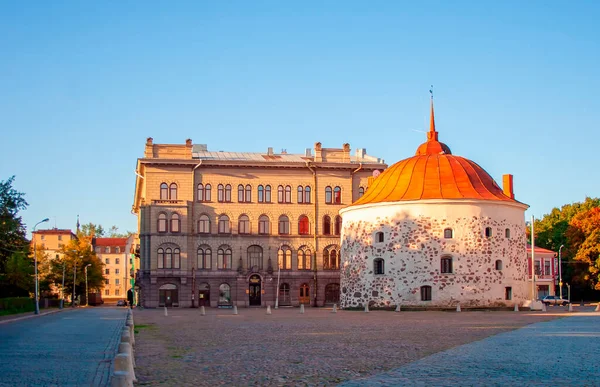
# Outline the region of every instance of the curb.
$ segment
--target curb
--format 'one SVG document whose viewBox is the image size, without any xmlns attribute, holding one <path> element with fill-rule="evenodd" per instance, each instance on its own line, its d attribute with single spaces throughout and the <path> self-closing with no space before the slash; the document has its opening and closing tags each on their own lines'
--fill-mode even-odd
<svg viewBox="0 0 600 387">
<path fill-rule="evenodd" d="M 33 314 L 24 315 L 22 316 L 9 319 L 1 320 L 0 319 L 0 324 L 18 321 L 32 318 L 37 317 L 39 317 L 47 315 L 65 311 L 67 309 L 55 309 L 57 310 L 52 310 L 47 312 L 38 314 L 39 315 Z"/>
<path fill-rule="evenodd" d="M 114 358 L 114 367 L 110 382 L 110 387 L 132 387 L 134 382 L 137 382 L 134 369 L 135 365 L 134 352 L 135 341 L 134 334 L 134 326 L 132 309 L 129 309 L 125 320 L 125 324 L 122 329 L 121 337 L 118 349 L 118 352 Z"/>
</svg>

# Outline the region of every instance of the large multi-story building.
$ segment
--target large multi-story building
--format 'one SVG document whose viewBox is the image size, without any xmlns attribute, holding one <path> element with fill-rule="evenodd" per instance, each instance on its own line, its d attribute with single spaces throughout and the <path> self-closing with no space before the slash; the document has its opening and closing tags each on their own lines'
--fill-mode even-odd
<svg viewBox="0 0 600 387">
<path fill-rule="evenodd" d="M 63 246 L 68 244 L 72 240 L 77 239 L 77 236 L 69 229 L 63 229 L 52 228 L 52 229 L 32 231 L 32 240 L 30 242 L 43 250 L 37 254 L 46 254 L 49 259 L 61 259 L 63 254 L 62 251 Z"/>
<path fill-rule="evenodd" d="M 143 158 L 138 158 L 133 212 L 138 215 L 141 266 L 137 278 L 141 303 L 145 307 L 170 306 L 252 306 L 308 304 L 318 306 L 339 301 L 339 279 L 341 219 L 337 211 L 360 197 L 365 192 L 370 177 L 386 167 L 383 160 L 367 155 L 365 149 L 359 149 L 352 155 L 348 143 L 341 148 L 323 148 L 319 142 L 302 154 L 275 153 L 270 147 L 266 153 L 245 153 L 209 151 L 205 145 L 193 145 L 190 139 L 183 145 L 154 144 L 152 138 L 148 138 Z"/>
<path fill-rule="evenodd" d="M 131 279 L 134 272 L 139 264 L 139 259 L 134 259 L 133 249 L 132 248 L 134 236 L 127 238 L 93 238 L 92 244 L 97 256 L 103 264 L 104 287 L 102 293 L 104 301 L 111 302 L 115 302 L 118 300 L 123 300 L 127 298 L 127 292 L 131 287 Z"/>
</svg>

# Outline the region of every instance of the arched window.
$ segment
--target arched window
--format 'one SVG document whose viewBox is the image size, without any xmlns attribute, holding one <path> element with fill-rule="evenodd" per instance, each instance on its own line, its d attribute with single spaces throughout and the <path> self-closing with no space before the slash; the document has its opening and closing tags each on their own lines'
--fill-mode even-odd
<svg viewBox="0 0 600 387">
<path fill-rule="evenodd" d="M 447 239 L 452 239 L 453 237 L 453 230 L 451 228 L 448 228 L 444 229 L 444 238 Z"/>
<path fill-rule="evenodd" d="M 205 234 L 209 234 L 210 232 L 210 220 L 208 216 L 209 215 L 203 214 L 199 217 L 198 224 L 198 233 Z"/>
<path fill-rule="evenodd" d="M 201 183 L 199 183 L 197 187 L 197 201 L 201 202 L 204 201 L 204 185 Z"/>
<path fill-rule="evenodd" d="M 502 265 L 502 261 L 500 260 L 496 260 L 495 263 L 495 269 L 497 270 L 501 270 L 503 269 Z"/>
<path fill-rule="evenodd" d="M 105 253 L 110 253 L 110 248 L 111 247 L 107 246 L 105 248 Z"/>
<path fill-rule="evenodd" d="M 358 194 L 358 198 L 362 197 L 363 196 L 365 192 L 364 187 L 359 187 Z"/>
<path fill-rule="evenodd" d="M 177 200 L 177 185 L 176 183 L 172 183 L 170 186 L 170 190 L 169 199 L 172 200 Z"/>
<path fill-rule="evenodd" d="M 231 185 L 227 184 L 225 187 L 225 202 L 231 202 Z"/>
<path fill-rule="evenodd" d="M 290 232 L 289 218 L 285 215 L 281 215 L 279 218 L 278 231 L 279 234 L 284 235 L 288 235 Z"/>
<path fill-rule="evenodd" d="M 492 228 L 490 227 L 486 227 L 485 230 L 485 236 L 489 238 L 490 237 L 492 237 Z"/>
<path fill-rule="evenodd" d="M 271 203 L 271 187 L 272 186 L 269 185 L 265 186 L 265 203 Z"/>
<path fill-rule="evenodd" d="M 302 186 L 298 186 L 297 189 L 297 203 L 301 203 L 300 204 L 304 202 L 304 189 Z"/>
<path fill-rule="evenodd" d="M 258 201 L 259 203 L 263 203 L 265 200 L 264 191 L 264 187 L 261 185 L 259 185 L 258 188 Z"/>
<path fill-rule="evenodd" d="M 291 203 L 291 185 L 290 187 L 289 185 L 285 187 L 285 203 Z"/>
<path fill-rule="evenodd" d="M 168 185 L 165 183 L 161 183 L 160 186 L 160 200 L 168 200 Z"/>
<path fill-rule="evenodd" d="M 305 204 L 311 203 L 311 190 L 310 186 L 306 186 L 305 189 L 304 203 L 307 203 Z"/>
<path fill-rule="evenodd" d="M 441 270 L 440 268 L 441 273 L 451 273 L 453 272 L 452 257 L 447 257 L 447 256 L 441 258 Z"/>
<path fill-rule="evenodd" d="M 306 235 L 310 234 L 309 225 L 309 220 L 307 216 L 302 214 L 299 218 L 298 223 L 298 234 L 301 235 Z"/>
<path fill-rule="evenodd" d="M 279 304 L 282 305 L 291 305 L 290 288 L 289 284 L 285 283 L 280 284 L 279 293 Z"/>
<path fill-rule="evenodd" d="M 115 247 L 115 253 L 120 253 L 121 251 L 120 252 L 120 247 L 116 246 L 118 247 Z M 119 264 L 119 258 L 116 258 L 116 262 L 114 263 Z"/>
<path fill-rule="evenodd" d="M 250 185 L 246 185 L 245 190 L 245 202 L 249 203 L 253 200 L 251 200 L 252 193 L 252 189 Z"/>
<path fill-rule="evenodd" d="M 244 194 L 244 186 L 240 184 L 239 186 L 238 184 L 238 202 L 244 202 L 245 195 Z"/>
<path fill-rule="evenodd" d="M 218 187 L 218 202 L 224 202 L 224 186 L 221 184 L 219 184 Z"/>
<path fill-rule="evenodd" d="M 507 228 L 505 230 L 505 238 L 508 238 L 506 239 L 510 238 L 510 230 L 511 229 Z"/>
<path fill-rule="evenodd" d="M 431 301 L 432 299 L 432 290 L 431 286 L 425 285 L 427 286 L 421 286 L 421 301 Z"/>
<path fill-rule="evenodd" d="M 173 253 L 171 248 L 166 248 L 168 249 L 165 249 L 164 268 L 167 269 L 173 268 L 172 267 L 172 263 Z"/>
<path fill-rule="evenodd" d="M 331 235 L 331 218 L 327 215 L 326 214 L 323 218 L 323 235 Z"/>
<path fill-rule="evenodd" d="M 265 215 L 261 215 L 259 218 L 259 234 L 265 235 L 270 234 L 270 224 L 269 217 Z"/>
<path fill-rule="evenodd" d="M 310 270 L 311 268 L 311 257 L 312 259 L 311 251 L 305 247 L 301 247 L 298 251 L 297 255 L 298 263 L 298 270 Z"/>
<path fill-rule="evenodd" d="M 375 259 L 374 260 L 374 274 L 377 275 L 381 275 L 385 274 L 384 267 L 384 260 L 381 258 L 377 258 Z"/>
<path fill-rule="evenodd" d="M 279 187 L 278 185 L 278 203 L 284 203 L 284 188 L 281 184 Z"/>
<path fill-rule="evenodd" d="M 290 270 L 292 269 L 291 262 L 291 249 L 287 246 L 282 246 L 278 251 L 278 264 L 280 269 L 283 270 Z"/>
<path fill-rule="evenodd" d="M 165 252 L 164 249 L 160 248 L 157 251 L 157 265 L 158 269 L 163 269 L 164 267 Z"/>
<path fill-rule="evenodd" d="M 220 247 L 217 252 L 218 257 L 217 262 L 218 269 L 221 269 L 228 270 L 232 268 L 232 252 L 231 248 L 227 247 Z"/>
<path fill-rule="evenodd" d="M 167 232 L 167 218 L 166 214 L 162 213 L 161 212 L 158 216 L 158 225 L 157 223 L 158 232 Z"/>
<path fill-rule="evenodd" d="M 247 263 L 249 269 L 255 268 L 256 269 L 262 269 L 263 265 L 263 248 L 257 245 L 253 245 L 248 247 L 247 252 Z"/>
<path fill-rule="evenodd" d="M 238 224 L 238 234 L 249 234 L 250 232 L 250 221 L 248 216 L 246 215 L 242 215 L 239 217 Z"/>
<path fill-rule="evenodd" d="M 211 186 L 210 184 L 206 184 L 205 188 L 204 201 L 209 202 L 211 201 Z"/>
<path fill-rule="evenodd" d="M 336 216 L 335 219 L 334 231 L 334 235 L 340 235 L 341 231 L 342 222 L 342 218 L 340 216 Z"/>
<path fill-rule="evenodd" d="M 377 243 L 381 243 L 384 242 L 384 233 L 382 232 L 377 232 L 375 235 L 375 240 Z"/>
<path fill-rule="evenodd" d="M 231 290 L 230 285 L 224 283 L 219 286 L 219 295 L 218 304 L 221 305 L 231 305 L 232 302 L 231 297 Z"/>
<path fill-rule="evenodd" d="M 177 213 L 173 213 L 171 217 L 171 232 L 176 233 L 180 232 L 180 218 L 178 214 Z"/>
<path fill-rule="evenodd" d="M 177 269 L 181 268 L 180 267 L 180 250 L 179 248 L 175 248 L 173 251 L 173 255 L 172 268 Z"/>
<path fill-rule="evenodd" d="M 212 259 L 212 252 L 209 246 L 205 245 L 198 247 L 197 254 L 197 265 L 198 269 L 211 269 Z"/>
<path fill-rule="evenodd" d="M 323 270 L 335 270 L 339 269 L 339 251 L 337 250 L 337 246 L 331 246 L 324 249 L 323 254 Z"/>
<path fill-rule="evenodd" d="M 333 200 L 332 199 L 332 188 L 329 186 L 328 185 L 325 189 L 325 202 L 328 204 L 332 204 Z"/>
<path fill-rule="evenodd" d="M 226 234 L 230 233 L 230 221 L 228 216 L 226 215 L 220 215 L 218 221 L 218 233 L 221 234 Z"/>
<path fill-rule="evenodd" d="M 341 188 L 338 186 L 336 186 L 333 191 L 333 200 L 334 204 L 341 204 Z"/>
</svg>

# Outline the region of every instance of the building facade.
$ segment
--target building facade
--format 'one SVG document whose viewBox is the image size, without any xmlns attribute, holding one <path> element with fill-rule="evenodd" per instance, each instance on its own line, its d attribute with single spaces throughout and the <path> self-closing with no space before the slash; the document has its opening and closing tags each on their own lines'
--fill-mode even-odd
<svg viewBox="0 0 600 387">
<path fill-rule="evenodd" d="M 430 128 L 426 142 L 419 146 L 414 156 L 397 162 L 375 179 L 364 196 L 340 212 L 343 219 L 342 236 L 341 307 L 391 307 L 400 305 L 445 307 L 466 306 L 501 306 L 524 302 L 531 297 L 528 287 L 524 213 L 528 206 L 514 199 L 512 175 L 504 175 L 504 190 L 499 186 L 485 170 L 471 160 L 454 155 L 446 144 L 439 142 L 435 125 L 432 99 Z"/>
<path fill-rule="evenodd" d="M 556 293 L 556 285 L 559 285 L 558 280 L 558 270 L 557 253 L 551 250 L 535 246 L 534 257 L 534 267 L 535 277 L 532 277 L 531 265 L 532 257 L 531 245 L 527 244 L 527 254 L 526 259 L 528 263 L 528 279 L 530 282 L 534 279 L 535 283 L 534 287 L 536 294 L 533 299 L 541 299 L 549 295 L 555 295 L 561 292 Z"/>
<path fill-rule="evenodd" d="M 70 241 L 78 238 L 70 229 L 63 229 L 52 228 L 52 229 L 32 231 L 32 238 L 31 243 L 42 249 L 42 254 L 46 254 L 49 259 L 62 259 L 63 254 L 62 251 L 63 246 L 69 244 Z M 37 254 L 40 254 L 39 250 Z"/>
<path fill-rule="evenodd" d="M 127 294 L 128 290 L 132 289 L 132 281 L 136 268 L 139 264 L 139 259 L 136 259 L 132 246 L 135 236 L 127 238 L 93 238 L 92 243 L 93 248 L 97 256 L 103 264 L 104 286 L 102 290 L 102 296 L 104 301 L 109 303 L 127 299 Z"/>
<path fill-rule="evenodd" d="M 383 160 L 367 155 L 363 148 L 352 155 L 348 143 L 341 148 L 323 148 L 319 142 L 302 154 L 275 153 L 270 147 L 266 153 L 241 153 L 209 151 L 205 145 L 193 145 L 189 139 L 184 145 L 155 144 L 150 137 L 146 143 L 144 156 L 137 161 L 135 196 L 132 212 L 138 215 L 140 263 L 136 284 L 139 289 L 140 304 L 146 307 L 172 306 L 187 307 L 203 305 L 212 307 L 293 305 L 305 304 L 319 306 L 339 301 L 340 236 L 342 220 L 337 212 L 364 194 L 370 176 L 386 167 Z"/>
</svg>

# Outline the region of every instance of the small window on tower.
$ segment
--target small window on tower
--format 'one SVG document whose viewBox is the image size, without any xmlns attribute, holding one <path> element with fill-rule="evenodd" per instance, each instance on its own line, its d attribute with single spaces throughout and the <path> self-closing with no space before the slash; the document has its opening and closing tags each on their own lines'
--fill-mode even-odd
<svg viewBox="0 0 600 387">
<path fill-rule="evenodd" d="M 486 227 L 485 230 L 485 236 L 489 238 L 490 237 L 492 237 L 492 228 L 490 227 Z"/>
<path fill-rule="evenodd" d="M 385 242 L 384 241 L 384 233 L 382 232 L 377 232 L 375 236 L 375 239 L 377 243 Z"/>
</svg>

